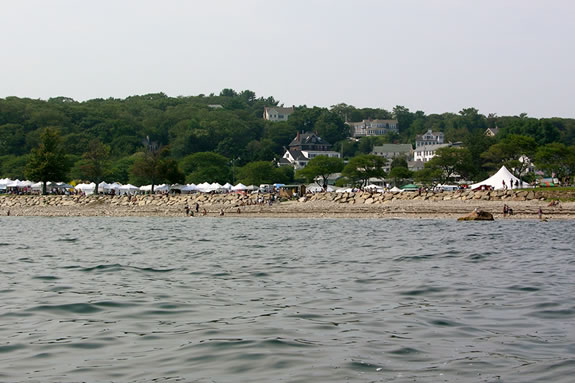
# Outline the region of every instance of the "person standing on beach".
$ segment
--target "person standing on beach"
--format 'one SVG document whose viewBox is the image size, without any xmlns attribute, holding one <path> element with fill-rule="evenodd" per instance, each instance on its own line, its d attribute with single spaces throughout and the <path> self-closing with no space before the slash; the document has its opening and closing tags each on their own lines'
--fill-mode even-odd
<svg viewBox="0 0 575 383">
<path fill-rule="evenodd" d="M 538 212 L 538 216 L 541 221 L 542 218 L 542 213 L 543 215 L 542 209 L 543 208 L 539 207 Z"/>
<path fill-rule="evenodd" d="M 507 189 L 506 184 L 504 180 L 502 180 L 503 189 L 506 190 Z"/>
<path fill-rule="evenodd" d="M 195 204 L 195 210 L 197 214 L 199 211 L 199 204 L 197 201 Z"/>
</svg>

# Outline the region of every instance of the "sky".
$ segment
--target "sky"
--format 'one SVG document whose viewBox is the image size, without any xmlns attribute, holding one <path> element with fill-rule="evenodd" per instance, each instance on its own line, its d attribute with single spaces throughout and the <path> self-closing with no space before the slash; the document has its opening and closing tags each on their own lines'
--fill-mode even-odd
<svg viewBox="0 0 575 383">
<path fill-rule="evenodd" d="M 132 95 L 163 92 L 170 96 L 190 96 L 220 92 L 224 88 L 254 91 L 259 98 L 272 96 L 282 104 L 328 107 L 340 103 L 391 110 L 398 104 L 427 114 L 450 112 L 454 113 L 471 106 L 483 114 L 495 113 L 499 116 L 526 114 L 533 117 L 575 117 L 575 0 L 197 0 L 106 0 L 90 1 L 68 0 L 0 0 L 0 98 L 11 96 L 46 99 L 65 95 L 79 101 L 96 98 L 124 98 Z"/>
</svg>

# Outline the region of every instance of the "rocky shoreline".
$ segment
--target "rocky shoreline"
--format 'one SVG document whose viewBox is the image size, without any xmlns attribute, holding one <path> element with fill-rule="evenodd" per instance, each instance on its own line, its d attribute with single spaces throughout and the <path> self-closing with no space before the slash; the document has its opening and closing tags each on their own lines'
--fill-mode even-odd
<svg viewBox="0 0 575 383">
<path fill-rule="evenodd" d="M 538 209 L 542 208 L 544 218 L 575 219 L 575 202 L 564 202 L 551 207 L 547 196 L 541 192 L 522 190 L 517 191 L 477 191 L 430 193 L 372 193 L 366 192 L 344 193 L 320 193 L 308 195 L 297 200 L 283 200 L 268 204 L 269 195 L 213 194 L 120 196 L 88 196 L 64 195 L 30 196 L 4 195 L 0 196 L 0 215 L 23 216 L 70 216 L 74 217 L 89 216 L 126 217 L 135 216 L 164 217 L 185 217 L 187 205 L 196 217 L 230 217 L 234 217 L 349 218 L 455 218 L 467 214 L 477 208 L 490 212 L 497 218 L 503 218 L 503 204 L 513 208 L 514 214 L 506 218 L 527 219 L 538 219 Z M 258 198 L 264 196 L 266 202 L 258 204 Z M 199 212 L 195 213 L 196 202 L 199 206 Z M 201 214 L 205 208 L 205 215 Z"/>
</svg>

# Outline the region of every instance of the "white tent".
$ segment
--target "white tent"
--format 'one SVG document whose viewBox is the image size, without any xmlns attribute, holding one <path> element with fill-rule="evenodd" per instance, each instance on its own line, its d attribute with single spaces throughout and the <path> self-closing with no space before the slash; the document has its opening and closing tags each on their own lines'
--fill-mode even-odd
<svg viewBox="0 0 575 383">
<path fill-rule="evenodd" d="M 243 191 L 247 190 L 247 187 L 241 183 L 239 183 L 233 187 L 232 188 L 231 190 L 234 191 Z"/>
<path fill-rule="evenodd" d="M 95 189 L 96 184 L 92 182 L 92 183 L 87 184 L 85 183 L 79 184 L 74 187 L 74 189 L 79 190 L 83 192 L 87 195 L 93 194 Z"/>
<path fill-rule="evenodd" d="M 134 194 L 141 189 L 135 186 L 130 184 L 125 184 L 127 185 L 122 185 L 119 189 L 120 194 Z"/>
<path fill-rule="evenodd" d="M 229 184 L 231 183 L 227 183 L 223 185 L 222 188 L 228 190 L 228 191 L 232 189 L 233 185 Z"/>
<path fill-rule="evenodd" d="M 198 184 L 197 187 L 200 192 L 209 192 L 210 190 L 211 185 L 209 183 L 205 182 L 204 183 Z"/>
<path fill-rule="evenodd" d="M 160 185 L 156 185 L 154 188 L 154 192 L 163 192 L 168 191 L 170 190 L 170 186 L 166 184 L 162 184 Z"/>
<path fill-rule="evenodd" d="M 388 191 L 393 192 L 402 192 L 404 191 L 396 186 L 393 187 L 393 188 Z"/>
<path fill-rule="evenodd" d="M 188 184 L 183 186 L 180 190 L 183 192 L 181 193 L 189 193 L 197 191 L 199 191 L 198 187 L 195 184 L 191 183 L 193 184 Z"/>
<path fill-rule="evenodd" d="M 311 192 L 324 192 L 323 187 L 316 183 L 311 183 L 313 184 L 306 185 L 306 191 Z M 333 186 L 329 185 L 328 184 L 326 192 L 333 192 L 336 190 Z"/>
<path fill-rule="evenodd" d="M 485 180 L 472 185 L 469 188 L 473 190 L 481 187 L 482 186 L 487 186 L 492 188 L 496 190 L 500 190 L 511 187 L 516 188 L 515 185 L 517 181 L 520 189 L 528 186 L 528 184 L 522 182 L 510 172 L 508 170 L 505 166 L 502 166 L 499 171 L 489 178 Z"/>
</svg>

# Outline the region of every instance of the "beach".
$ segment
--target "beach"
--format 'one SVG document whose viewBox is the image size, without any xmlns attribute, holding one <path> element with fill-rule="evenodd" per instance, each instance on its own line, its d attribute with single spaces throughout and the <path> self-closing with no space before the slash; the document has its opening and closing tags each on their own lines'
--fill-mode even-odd
<svg viewBox="0 0 575 383">
<path fill-rule="evenodd" d="M 122 217 L 139 216 L 180 217 L 217 217 L 324 218 L 396 218 L 419 219 L 456 219 L 477 209 L 489 212 L 497 219 L 539 219 L 538 211 L 541 207 L 543 219 L 575 219 L 575 202 L 562 202 L 552 206 L 549 196 L 538 194 L 532 191 L 494 191 L 490 192 L 480 192 L 410 193 L 370 193 L 366 192 L 346 193 L 319 193 L 291 200 L 277 200 L 269 204 L 269 195 L 210 194 L 121 196 L 93 195 L 89 196 L 73 195 L 26 196 L 14 195 L 0 195 L 0 215 L 23 216 L 78 216 L 99 216 Z M 513 210 L 513 215 L 503 215 L 504 204 Z M 265 203 L 258 203 L 258 198 L 263 198 Z M 186 215 L 186 205 L 191 213 Z"/>
</svg>

